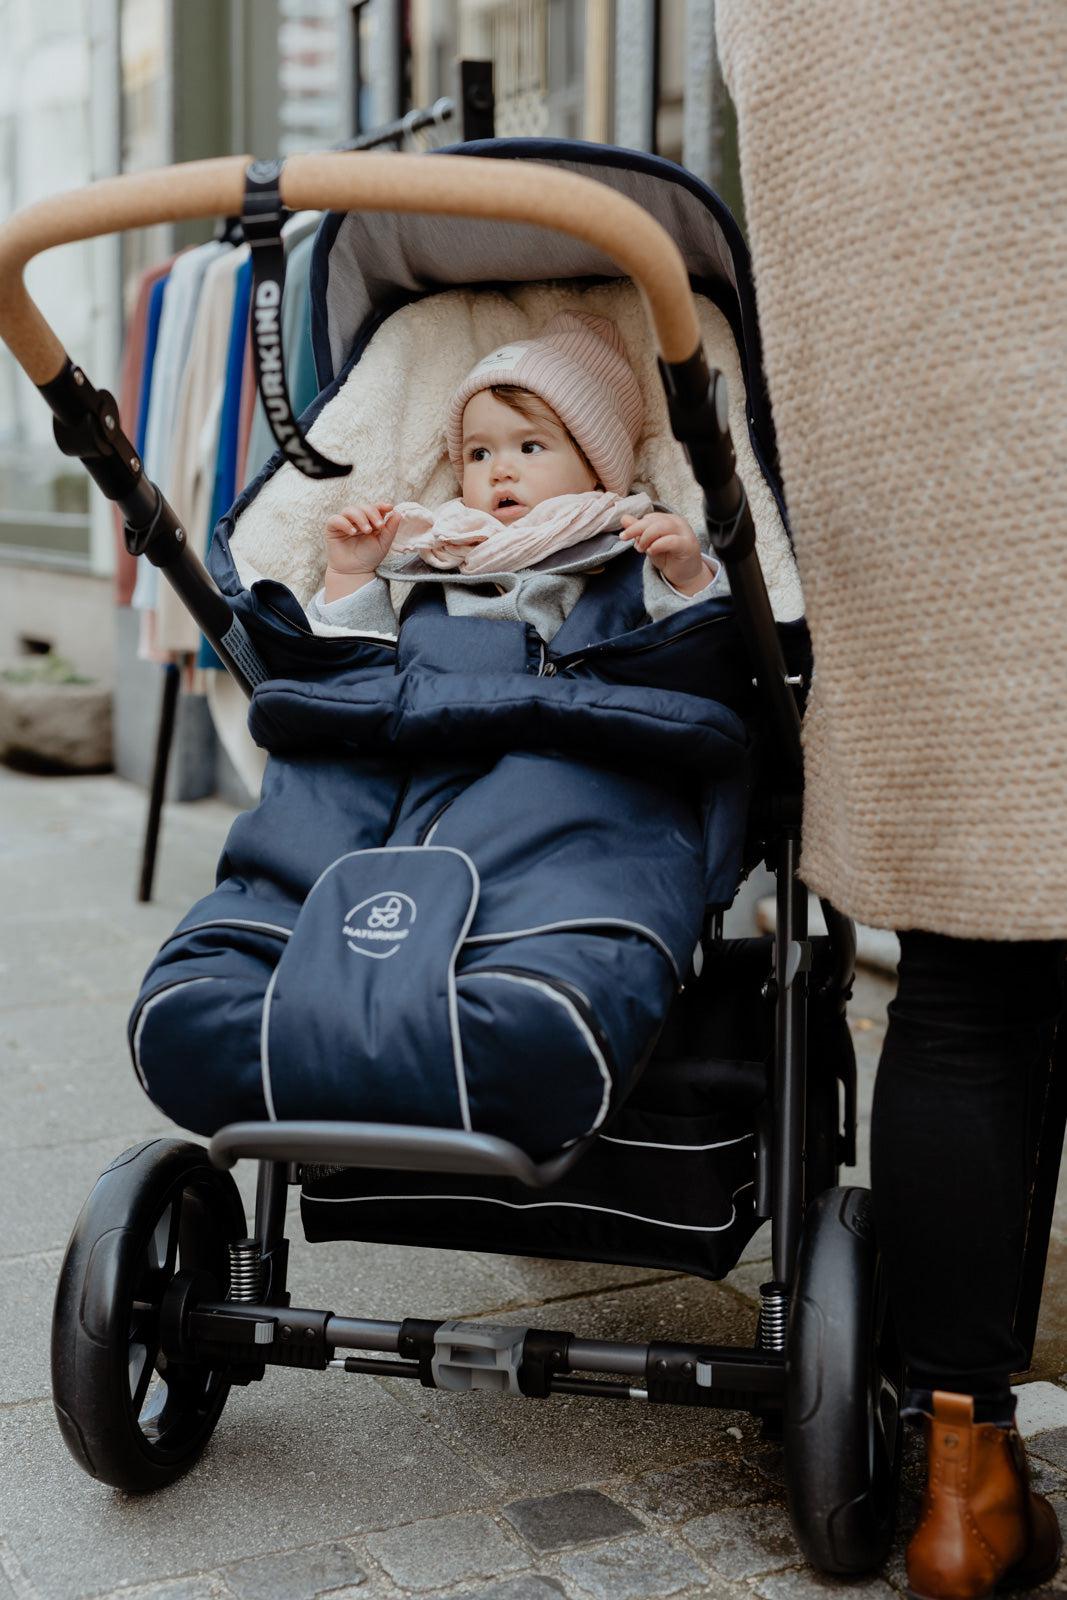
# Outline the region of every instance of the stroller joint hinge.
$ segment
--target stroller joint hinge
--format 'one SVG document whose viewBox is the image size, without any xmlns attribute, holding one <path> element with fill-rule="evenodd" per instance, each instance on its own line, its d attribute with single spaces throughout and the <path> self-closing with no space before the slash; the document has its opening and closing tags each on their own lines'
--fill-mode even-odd
<svg viewBox="0 0 1067 1600">
<path fill-rule="evenodd" d="M 57 378 L 37 387 L 53 413 L 53 432 L 58 447 L 65 455 L 78 458 L 105 495 L 125 508 L 128 501 L 140 512 L 156 494 L 154 488 L 143 482 L 143 464 L 134 445 L 122 431 L 117 401 L 109 391 L 96 389 L 82 370 L 68 361 Z"/>
<path fill-rule="evenodd" d="M 572 1334 L 560 1331 L 529 1329 L 523 1342 L 521 1362 L 518 1371 L 518 1379 L 521 1392 L 528 1397 L 545 1398 L 552 1392 L 554 1378 L 571 1372 L 568 1355 Z"/>
<path fill-rule="evenodd" d="M 760 1348 L 755 1351 L 659 1342 L 648 1346 L 645 1384 L 648 1400 L 657 1403 L 733 1409 L 743 1407 L 760 1411 L 778 1406 L 784 1387 L 784 1365 L 777 1353 Z"/>
<path fill-rule="evenodd" d="M 397 1345 L 398 1354 L 404 1359 L 418 1363 L 420 1381 L 423 1387 L 432 1388 L 436 1387 L 433 1370 L 436 1334 L 441 1325 L 439 1321 L 416 1318 L 407 1318 L 401 1323 Z"/>
<path fill-rule="evenodd" d="M 448 1321 L 440 1324 L 434 1336 L 435 1349 L 431 1364 L 435 1388 L 452 1391 L 481 1390 L 518 1395 L 523 1393 L 519 1376 L 523 1358 L 523 1348 L 529 1329 L 521 1326 Z"/>
</svg>

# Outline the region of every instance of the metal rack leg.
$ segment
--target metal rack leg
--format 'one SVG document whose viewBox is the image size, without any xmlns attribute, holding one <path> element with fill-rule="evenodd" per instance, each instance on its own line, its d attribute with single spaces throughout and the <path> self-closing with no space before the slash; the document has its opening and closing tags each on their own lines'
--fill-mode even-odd
<svg viewBox="0 0 1067 1600">
<path fill-rule="evenodd" d="M 138 902 L 147 902 L 151 899 L 162 809 L 180 689 L 180 667 L 168 662 L 163 669 L 163 691 L 161 701 L 153 770 L 143 846 L 138 896 Z"/>
</svg>

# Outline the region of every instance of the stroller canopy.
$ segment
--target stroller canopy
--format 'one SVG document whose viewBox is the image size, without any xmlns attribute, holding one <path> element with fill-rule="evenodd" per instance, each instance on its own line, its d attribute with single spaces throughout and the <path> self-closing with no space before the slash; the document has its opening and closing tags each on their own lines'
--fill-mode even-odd
<svg viewBox="0 0 1067 1600">
<path fill-rule="evenodd" d="M 416 298 L 462 285 L 502 286 L 539 280 L 620 278 L 622 269 L 601 251 L 571 236 L 527 224 L 434 215 L 382 213 L 329 214 L 323 221 L 315 243 L 311 277 L 313 345 L 319 386 L 324 390 L 357 360 L 372 333 L 388 315 Z M 731 324 L 740 354 L 747 392 L 748 422 L 762 465 L 774 474 L 774 433 L 764 384 L 748 250 L 732 215 L 714 192 L 677 164 L 642 153 L 580 142 L 528 138 L 471 142 L 442 153 L 550 163 L 615 188 L 639 204 L 665 227 L 684 257 L 694 289 L 717 304 Z"/>
</svg>

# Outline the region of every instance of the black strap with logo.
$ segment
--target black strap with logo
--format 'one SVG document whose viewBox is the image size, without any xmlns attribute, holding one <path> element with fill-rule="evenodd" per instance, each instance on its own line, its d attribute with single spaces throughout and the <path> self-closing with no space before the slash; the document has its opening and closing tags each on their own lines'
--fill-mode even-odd
<svg viewBox="0 0 1067 1600">
<path fill-rule="evenodd" d="M 314 479 L 346 476 L 352 468 L 327 459 L 309 443 L 293 413 L 285 373 L 282 328 L 282 297 L 285 273 L 285 258 L 281 230 L 288 215 L 280 198 L 282 161 L 252 161 L 246 172 L 244 206 L 241 221 L 244 237 L 250 246 L 253 271 L 251 331 L 256 382 L 271 433 L 288 460 L 303 474 Z"/>
</svg>

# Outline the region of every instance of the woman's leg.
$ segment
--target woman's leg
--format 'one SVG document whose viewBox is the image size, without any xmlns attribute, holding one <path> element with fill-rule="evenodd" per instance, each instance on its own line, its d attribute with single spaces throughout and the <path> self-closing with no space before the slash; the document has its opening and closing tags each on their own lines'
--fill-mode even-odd
<svg viewBox="0 0 1067 1600">
<path fill-rule="evenodd" d="M 889 1024 L 876 1085 L 871 1134 L 872 1188 L 877 1228 L 904 1353 L 914 1391 L 949 1390 L 977 1396 L 976 1417 L 1007 1422 L 1011 1414 L 1009 1379 L 1025 1360 L 1012 1328 L 1024 1239 L 1033 1149 L 1031 1087 L 1048 1057 L 1061 996 L 1061 945 L 958 940 L 919 931 L 902 935 L 898 993 L 889 1010 Z"/>
</svg>

